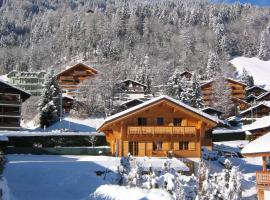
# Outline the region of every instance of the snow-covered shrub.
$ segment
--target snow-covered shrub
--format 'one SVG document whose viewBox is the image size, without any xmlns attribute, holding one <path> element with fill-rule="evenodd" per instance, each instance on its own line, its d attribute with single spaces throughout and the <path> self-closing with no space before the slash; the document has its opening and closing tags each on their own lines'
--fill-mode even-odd
<svg viewBox="0 0 270 200">
<path fill-rule="evenodd" d="M 146 170 L 143 166 L 147 166 L 146 160 L 142 163 L 129 155 L 129 156 L 121 158 L 120 163 L 118 170 L 120 175 L 120 179 L 119 184 L 124 185 L 131 187 L 137 187 L 147 189 L 157 188 L 162 189 L 166 191 L 172 195 L 176 200 L 195 200 L 197 196 L 198 192 L 198 179 L 194 175 L 190 176 L 185 176 L 177 173 L 175 169 L 171 167 L 172 165 L 172 159 L 167 159 L 163 164 L 162 170 L 158 171 L 153 169 L 153 168 L 149 162 L 149 166 Z"/>
</svg>

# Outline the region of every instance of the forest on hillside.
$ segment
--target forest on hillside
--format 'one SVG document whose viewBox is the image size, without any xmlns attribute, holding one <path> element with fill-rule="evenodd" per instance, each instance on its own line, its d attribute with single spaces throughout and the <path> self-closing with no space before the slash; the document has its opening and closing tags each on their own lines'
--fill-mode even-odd
<svg viewBox="0 0 270 200">
<path fill-rule="evenodd" d="M 203 75 L 210 60 L 215 61 L 217 66 L 223 73 L 231 75 L 233 70 L 226 62 L 234 56 L 258 56 L 262 59 L 269 59 L 270 28 L 269 24 L 270 14 L 270 9 L 237 3 L 233 4 L 211 4 L 205 0 L 160 0 L 156 1 L 136 0 L 69 0 L 65 1 L 53 0 L 0 0 L 0 74 L 6 73 L 13 69 L 22 70 L 35 70 L 46 69 L 51 66 L 57 69 L 62 66 L 77 59 L 90 62 L 99 70 L 117 74 L 118 79 L 131 78 L 146 83 L 148 78 L 156 84 L 165 84 L 176 69 L 183 70 L 194 70 Z"/>
</svg>

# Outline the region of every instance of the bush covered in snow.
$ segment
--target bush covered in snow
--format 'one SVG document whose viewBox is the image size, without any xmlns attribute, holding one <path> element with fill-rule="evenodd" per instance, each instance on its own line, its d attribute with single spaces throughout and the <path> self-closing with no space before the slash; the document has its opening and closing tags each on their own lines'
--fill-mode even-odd
<svg viewBox="0 0 270 200">
<path fill-rule="evenodd" d="M 200 190 L 200 200 L 221 200 L 225 199 L 236 200 L 240 200 L 242 191 L 241 188 L 241 181 L 242 175 L 238 168 L 239 167 L 232 166 L 231 162 L 227 159 L 226 159 L 224 163 L 224 168 L 222 172 L 220 173 L 215 173 L 211 175 L 208 168 L 205 167 L 205 164 L 201 164 L 200 167 L 200 181 L 202 181 L 202 184 Z"/>
<path fill-rule="evenodd" d="M 154 189 L 161 189 L 166 191 L 171 195 L 173 199 L 178 200 L 195 200 L 197 196 L 198 192 L 198 180 L 194 175 L 190 176 L 186 176 L 181 174 L 181 172 L 176 171 L 172 166 L 172 159 L 168 159 L 164 162 L 162 170 L 157 170 L 152 167 L 150 163 L 143 163 L 130 155 L 126 157 L 121 158 L 120 165 L 118 168 L 119 176 L 120 177 L 119 184 L 125 186 L 132 187 L 136 187 L 149 190 Z M 148 169 L 146 171 L 144 166 L 148 165 Z"/>
</svg>

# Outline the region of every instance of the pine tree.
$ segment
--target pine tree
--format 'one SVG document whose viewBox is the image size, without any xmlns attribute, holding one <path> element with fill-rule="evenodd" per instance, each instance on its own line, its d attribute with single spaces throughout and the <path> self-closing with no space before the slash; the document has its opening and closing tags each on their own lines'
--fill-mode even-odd
<svg viewBox="0 0 270 200">
<path fill-rule="evenodd" d="M 218 56 L 216 52 L 212 51 L 210 51 L 208 58 L 207 67 L 206 65 L 206 70 L 204 78 L 207 80 L 213 79 L 214 78 L 221 72 L 220 65 L 220 61 Z"/>
<path fill-rule="evenodd" d="M 167 84 L 168 88 L 167 86 L 167 92 L 166 90 L 167 95 L 168 95 L 176 99 L 180 100 L 181 96 L 181 94 L 183 91 L 183 85 L 180 71 L 177 68 L 171 77 L 170 77 L 168 82 Z"/>
<path fill-rule="evenodd" d="M 60 112 L 59 105 L 60 107 L 60 88 L 58 84 L 58 82 L 55 75 L 54 74 L 54 70 L 51 69 L 48 74 L 47 74 L 43 92 L 41 96 L 41 100 L 39 104 L 40 118 L 40 127 L 45 128 L 43 127 L 47 127 L 51 125 L 55 122 L 59 120 Z"/>
<path fill-rule="evenodd" d="M 231 89 L 227 82 L 226 78 L 222 77 L 218 77 L 214 82 L 213 87 L 213 92 L 212 99 L 211 99 L 213 107 L 224 112 L 225 117 L 226 116 L 230 114 L 232 110 L 233 106 L 233 103 L 231 99 Z"/>
<path fill-rule="evenodd" d="M 248 75 L 250 74 L 245 70 L 247 69 L 244 68 L 241 75 L 241 80 L 248 86 L 246 87 L 250 87 L 254 86 L 254 80 L 252 75 Z"/>
<path fill-rule="evenodd" d="M 241 200 L 242 198 L 242 192 L 241 185 L 242 173 L 240 172 L 238 167 L 232 167 L 231 171 L 230 172 L 230 176 L 227 190 L 225 194 L 226 194 L 226 199 L 235 200 Z"/>
<path fill-rule="evenodd" d="M 269 28 L 265 29 L 267 30 L 262 31 L 260 39 L 260 45 L 259 50 L 258 57 L 263 60 L 269 60 L 270 58 L 270 48 L 269 39 L 270 37 Z"/>
<path fill-rule="evenodd" d="M 191 106 L 195 107 L 196 108 L 202 108 L 203 106 L 203 101 L 201 91 L 200 84 L 196 74 L 193 74 L 192 79 L 192 89 L 191 102 Z"/>
</svg>

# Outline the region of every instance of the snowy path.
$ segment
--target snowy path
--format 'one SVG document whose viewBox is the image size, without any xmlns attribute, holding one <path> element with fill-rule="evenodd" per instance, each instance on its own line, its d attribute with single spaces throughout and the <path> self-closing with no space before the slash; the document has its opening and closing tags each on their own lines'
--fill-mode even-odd
<svg viewBox="0 0 270 200">
<path fill-rule="evenodd" d="M 103 177 L 98 177 L 94 172 L 98 170 L 104 170 L 107 168 L 114 170 L 118 163 L 118 160 L 114 158 L 109 157 L 73 156 L 51 156 L 17 155 L 7 155 L 8 162 L 4 171 L 4 176 L 7 180 L 10 192 L 11 200 L 76 200 L 85 199 L 99 186 L 109 182 L 103 180 Z M 108 181 L 115 175 L 111 173 L 107 178 Z"/>
</svg>

